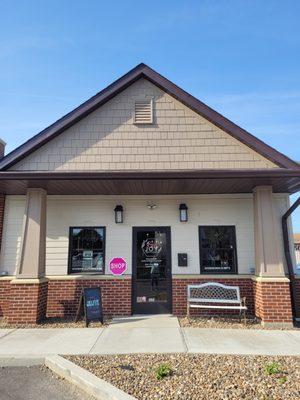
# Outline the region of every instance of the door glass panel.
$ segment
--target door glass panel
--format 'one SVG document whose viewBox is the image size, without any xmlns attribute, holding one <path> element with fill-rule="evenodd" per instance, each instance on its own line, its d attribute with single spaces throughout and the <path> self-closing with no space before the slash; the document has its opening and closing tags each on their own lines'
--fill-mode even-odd
<svg viewBox="0 0 300 400">
<path fill-rule="evenodd" d="M 167 270 L 168 266 L 167 253 L 167 241 L 166 232 L 154 230 L 137 231 L 137 258 L 136 263 L 137 267 L 136 288 L 137 297 L 136 300 L 137 303 L 146 303 L 167 302 Z"/>
</svg>

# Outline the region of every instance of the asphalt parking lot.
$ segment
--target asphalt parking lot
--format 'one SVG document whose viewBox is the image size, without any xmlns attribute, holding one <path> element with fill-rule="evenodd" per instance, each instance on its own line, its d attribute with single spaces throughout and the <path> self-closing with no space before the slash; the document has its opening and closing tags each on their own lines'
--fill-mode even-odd
<svg viewBox="0 0 300 400">
<path fill-rule="evenodd" d="M 0 400 L 93 400 L 93 398 L 87 395 L 76 387 L 52 374 L 49 370 L 44 367 L 33 366 L 35 367 L 10 367 L 0 368 Z"/>
</svg>

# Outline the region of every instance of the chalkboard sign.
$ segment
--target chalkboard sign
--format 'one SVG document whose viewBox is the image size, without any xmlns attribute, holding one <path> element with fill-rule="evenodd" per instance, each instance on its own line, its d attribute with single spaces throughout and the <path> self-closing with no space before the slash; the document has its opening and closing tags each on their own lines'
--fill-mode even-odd
<svg viewBox="0 0 300 400">
<path fill-rule="evenodd" d="M 90 323 L 88 322 L 98 320 L 103 324 L 103 312 L 102 307 L 101 288 L 84 288 L 82 292 L 78 309 L 76 317 L 76 321 L 78 321 L 81 311 L 83 308 L 86 323 L 86 327 Z"/>
</svg>

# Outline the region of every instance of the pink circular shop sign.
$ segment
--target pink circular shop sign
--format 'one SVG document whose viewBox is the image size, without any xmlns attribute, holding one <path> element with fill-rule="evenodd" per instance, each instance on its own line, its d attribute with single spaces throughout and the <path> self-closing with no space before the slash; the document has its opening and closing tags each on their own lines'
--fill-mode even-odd
<svg viewBox="0 0 300 400">
<path fill-rule="evenodd" d="M 110 272 L 114 275 L 118 276 L 124 274 L 127 268 L 127 264 L 124 258 L 116 257 L 110 260 L 109 266 Z"/>
</svg>

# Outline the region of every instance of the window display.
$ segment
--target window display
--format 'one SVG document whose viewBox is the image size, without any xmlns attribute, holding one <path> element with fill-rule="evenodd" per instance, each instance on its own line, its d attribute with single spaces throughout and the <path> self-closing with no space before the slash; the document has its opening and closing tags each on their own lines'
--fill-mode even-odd
<svg viewBox="0 0 300 400">
<path fill-rule="evenodd" d="M 105 253 L 105 227 L 70 227 L 70 245 L 69 268 L 69 273 L 104 273 L 104 265 L 105 261 L 104 257 Z"/>
<path fill-rule="evenodd" d="M 200 259 L 201 273 L 205 274 L 233 274 L 237 273 L 237 262 L 236 243 L 235 226 L 200 226 L 199 229 L 200 253 Z"/>
</svg>

